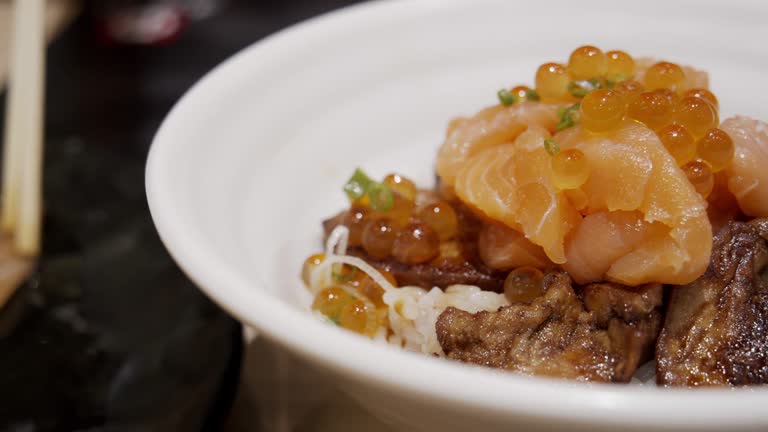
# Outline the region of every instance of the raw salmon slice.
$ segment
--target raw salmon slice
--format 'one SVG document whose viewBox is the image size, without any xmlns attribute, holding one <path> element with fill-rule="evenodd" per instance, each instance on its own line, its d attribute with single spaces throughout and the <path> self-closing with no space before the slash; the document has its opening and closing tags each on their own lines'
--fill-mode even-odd
<svg viewBox="0 0 768 432">
<path fill-rule="evenodd" d="M 705 203 L 654 133 L 639 123 L 626 121 L 613 131 L 603 134 L 592 134 L 577 126 L 557 134 L 554 138 L 562 150 L 576 148 L 584 153 L 590 167 L 590 177 L 581 188 L 565 192 L 557 189 L 551 182 L 550 156 L 543 147 L 543 140 L 550 135 L 545 128 L 530 128 L 512 143 L 485 149 L 467 161 L 456 174 L 455 191 L 460 199 L 488 217 L 524 234 L 527 239 L 541 247 L 552 262 L 562 265 L 580 284 L 604 279 L 634 286 L 652 282 L 684 284 L 696 279 L 706 268 L 711 250 L 712 236 Z"/>
<path fill-rule="evenodd" d="M 523 102 L 507 107 L 500 105 L 493 106 L 485 109 L 470 118 L 461 118 L 453 120 L 447 132 L 446 140 L 439 150 L 436 161 L 436 171 L 442 182 L 449 186 L 453 186 L 456 174 L 468 159 L 484 150 L 501 144 L 513 142 L 519 135 L 531 126 L 537 126 L 542 127 L 550 131 L 554 131 L 558 121 L 557 110 L 559 106 L 535 102 Z"/>
<path fill-rule="evenodd" d="M 768 217 L 768 123 L 741 116 L 737 116 L 725 120 L 720 127 L 733 139 L 735 148 L 734 158 L 729 167 L 725 171 L 728 181 L 728 188 L 738 202 L 739 207 L 743 213 L 755 217 Z"/>
</svg>

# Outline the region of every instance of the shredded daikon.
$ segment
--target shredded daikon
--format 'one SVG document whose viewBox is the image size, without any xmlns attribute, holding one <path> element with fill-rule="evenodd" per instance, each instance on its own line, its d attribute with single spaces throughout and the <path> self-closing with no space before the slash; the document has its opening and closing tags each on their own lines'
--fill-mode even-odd
<svg viewBox="0 0 768 432">
<path fill-rule="evenodd" d="M 326 242 L 326 255 L 345 255 L 348 247 L 349 229 L 343 225 L 339 225 L 333 229 Z"/>
<path fill-rule="evenodd" d="M 353 266 L 366 273 L 372 279 L 386 292 L 397 289 L 379 272 L 372 266 L 360 258 L 346 255 L 327 255 L 323 261 L 314 271 L 311 280 L 314 287 L 318 278 L 322 276 L 324 271 L 326 272 L 333 264 L 342 263 Z"/>
<path fill-rule="evenodd" d="M 310 278 L 310 282 L 313 292 L 320 286 L 326 286 L 331 284 L 331 269 L 333 264 L 341 263 L 351 265 L 364 272 L 386 292 L 388 292 L 396 289 L 381 273 L 372 266 L 360 258 L 346 255 L 348 244 L 349 231 L 347 227 L 339 224 L 330 234 L 326 242 L 326 249 L 325 258 L 322 263 L 315 268 L 312 273 Z"/>
<path fill-rule="evenodd" d="M 340 264 L 347 264 L 366 274 L 384 290 L 382 300 L 386 306 L 387 326 L 382 326 L 372 337 L 376 340 L 384 341 L 408 350 L 434 355 L 443 355 L 435 330 L 435 322 L 442 311 L 450 305 L 471 312 L 482 310 L 493 311 L 508 303 L 504 295 L 491 292 L 486 292 L 475 286 L 457 285 L 446 287 L 445 291 L 438 288 L 428 290 L 415 286 L 394 287 L 376 268 L 360 258 L 347 255 L 349 231 L 347 227 L 339 225 L 331 232 L 326 242 L 325 259 L 310 273 L 310 290 L 315 294 L 324 287 L 334 285 L 332 278 L 333 266 Z M 373 311 L 377 308 L 367 297 L 357 292 L 352 288 L 343 284 L 335 284 L 352 296 L 365 302 L 367 311 Z"/>
</svg>

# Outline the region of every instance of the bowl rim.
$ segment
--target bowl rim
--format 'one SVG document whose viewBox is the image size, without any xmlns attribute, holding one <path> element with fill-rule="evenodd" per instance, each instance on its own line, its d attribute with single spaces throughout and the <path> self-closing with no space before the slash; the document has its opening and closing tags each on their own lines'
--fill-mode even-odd
<svg viewBox="0 0 768 432">
<path fill-rule="evenodd" d="M 231 86 L 239 70 L 277 57 L 290 55 L 290 49 L 302 40 L 324 33 L 341 31 L 349 23 L 430 13 L 433 8 L 456 7 L 469 3 L 458 0 L 376 0 L 339 9 L 293 25 L 252 44 L 217 66 L 196 83 L 174 106 L 161 125 L 152 142 L 146 166 L 146 191 L 151 214 L 162 241 L 182 269 L 207 296 L 238 319 L 253 326 L 265 337 L 336 372 L 360 381 L 419 398 L 428 398 L 450 406 L 499 416 L 523 415 L 584 424 L 656 426 L 672 425 L 710 427 L 717 425 L 768 425 L 768 410 L 763 409 L 768 397 L 768 389 L 666 389 L 610 384 L 585 384 L 545 378 L 523 376 L 450 362 L 443 362 L 368 342 L 358 336 L 324 325 L 311 316 L 262 291 L 250 289 L 254 301 L 242 302 L 236 292 L 249 290 L 252 285 L 230 264 L 207 248 L 192 224 L 174 209 L 174 188 L 169 180 L 174 165 L 179 163 L 173 157 L 184 143 L 175 137 L 185 128 L 185 119 L 191 113 L 202 113 L 209 104 L 204 101 L 215 96 L 219 90 Z M 714 0 L 695 4 L 720 3 Z"/>
</svg>

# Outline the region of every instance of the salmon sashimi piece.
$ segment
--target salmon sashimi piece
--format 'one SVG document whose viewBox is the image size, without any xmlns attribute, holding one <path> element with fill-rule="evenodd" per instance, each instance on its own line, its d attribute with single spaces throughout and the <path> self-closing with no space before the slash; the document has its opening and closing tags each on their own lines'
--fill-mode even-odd
<svg viewBox="0 0 768 432">
<path fill-rule="evenodd" d="M 549 162 L 551 158 L 541 144 L 551 134 L 541 127 L 531 127 L 519 136 L 514 143 L 488 148 L 467 161 L 458 172 L 454 188 L 457 195 L 462 201 L 492 220 L 503 223 L 508 227 L 523 233 L 528 240 L 542 247 L 548 258 L 554 263 L 561 264 L 566 260 L 563 240 L 567 232 L 580 221 L 581 217 L 565 196 L 553 186 L 549 173 Z"/>
<path fill-rule="evenodd" d="M 562 266 L 571 276 L 575 281 L 593 281 L 598 280 L 608 273 L 612 265 L 621 258 L 627 255 L 644 242 L 654 237 L 658 240 L 669 234 L 669 228 L 659 223 L 649 223 L 643 220 L 643 214 L 637 211 L 602 211 L 586 215 L 579 226 L 572 232 L 567 240 L 567 262 Z"/>
<path fill-rule="evenodd" d="M 478 253 L 485 264 L 496 270 L 509 271 L 521 267 L 533 267 L 541 269 L 545 269 L 552 266 L 552 263 L 546 255 L 543 249 L 529 240 L 520 232 L 499 223 L 490 222 L 483 224 L 478 237 Z"/>
<path fill-rule="evenodd" d="M 558 121 L 557 111 L 558 105 L 529 101 L 508 106 L 498 105 L 486 108 L 470 118 L 459 118 L 452 121 L 447 131 L 447 138 L 439 150 L 436 161 L 436 171 L 442 182 L 449 186 L 453 186 L 457 172 L 468 159 L 486 149 L 505 143 L 510 143 L 531 125 L 540 126 L 550 131 L 554 131 Z"/>
<path fill-rule="evenodd" d="M 734 140 L 735 152 L 734 157 L 730 165 L 725 171 L 728 178 L 728 188 L 735 198 L 741 211 L 747 215 L 755 217 L 768 217 L 768 123 L 741 116 L 737 116 L 725 120 L 720 127 Z"/>
<path fill-rule="evenodd" d="M 578 283 L 607 280 L 633 286 L 652 282 L 683 284 L 695 279 L 706 270 L 712 243 L 712 234 L 705 203 L 652 130 L 636 122 L 624 121 L 616 130 L 601 134 L 592 134 L 577 126 L 559 133 L 554 138 L 562 150 L 576 148 L 583 152 L 590 167 L 590 177 L 581 188 L 564 192 L 553 186 L 551 179 L 550 156 L 542 146 L 549 133 L 541 128 L 532 128 L 520 135 L 515 142 L 484 150 L 469 160 L 456 175 L 455 190 L 460 199 L 489 218 L 520 232 L 534 244 L 541 246 L 551 261 L 564 267 Z"/>
<path fill-rule="evenodd" d="M 562 149 L 577 148 L 584 153 L 591 168 L 590 179 L 580 188 L 588 198 L 585 214 L 603 211 L 637 211 L 648 226 L 642 239 L 625 255 L 617 257 L 605 274 L 605 279 L 628 285 L 636 285 L 653 282 L 684 284 L 694 280 L 704 272 L 709 260 L 712 242 L 712 232 L 706 209 L 706 204 L 653 131 L 638 122 L 625 121 L 620 127 L 606 134 L 596 135 L 585 131 L 579 126 L 562 132 L 555 137 Z M 589 244 L 578 247 L 575 233 L 568 245 L 568 249 L 580 249 L 589 255 L 585 260 L 598 260 L 598 255 L 611 250 L 586 238 L 582 240 Z M 587 281 L 574 277 L 579 282 Z"/>
</svg>

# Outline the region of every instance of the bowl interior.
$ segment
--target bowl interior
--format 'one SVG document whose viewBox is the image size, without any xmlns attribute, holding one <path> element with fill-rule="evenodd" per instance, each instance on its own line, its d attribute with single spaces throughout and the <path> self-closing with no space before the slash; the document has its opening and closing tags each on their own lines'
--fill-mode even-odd
<svg viewBox="0 0 768 432">
<path fill-rule="evenodd" d="M 340 187 L 357 166 L 378 177 L 395 170 L 414 179 L 422 186 L 432 185 L 434 156 L 450 118 L 470 114 L 496 101 L 496 89 L 520 83 L 531 84 L 536 67 L 544 61 L 566 61 L 571 49 L 586 44 L 689 64 L 710 72 L 710 86 L 720 98 L 723 118 L 737 113 L 767 120 L 768 105 L 755 95 L 768 94 L 768 55 L 761 42 L 768 38 L 764 20 L 768 7 L 759 2 L 682 1 L 642 3 L 629 8 L 624 2 L 590 1 L 513 2 L 481 1 L 386 1 L 360 6 L 307 22 L 262 41 L 226 62 L 196 86 L 173 110 L 156 137 L 148 165 L 147 182 L 150 205 L 159 230 L 170 251 L 201 288 L 231 312 L 279 342 L 327 364 L 365 377 L 376 373 L 353 362 L 374 352 L 390 358 L 407 372 L 450 373 L 462 379 L 481 372 L 384 349 L 315 321 L 305 313 L 309 298 L 297 276 L 304 258 L 321 249 L 321 220 L 347 205 Z M 307 340 L 310 335 L 321 336 L 355 352 L 344 358 L 324 351 L 321 345 Z M 607 393 L 634 403 L 645 397 L 625 388 L 602 389 Z M 561 386 L 546 380 L 524 380 L 526 386 Z"/>
</svg>

